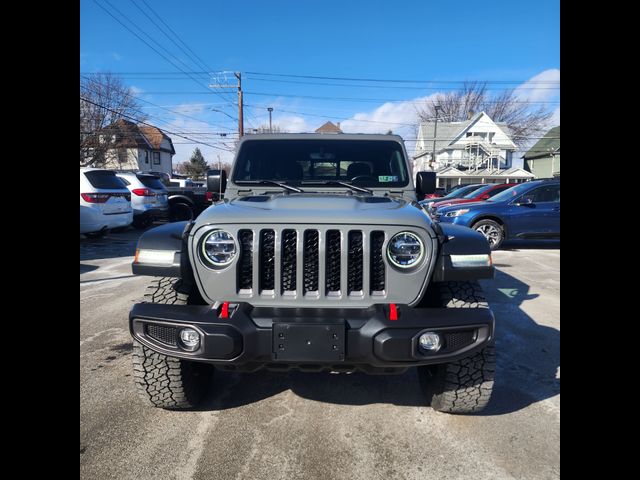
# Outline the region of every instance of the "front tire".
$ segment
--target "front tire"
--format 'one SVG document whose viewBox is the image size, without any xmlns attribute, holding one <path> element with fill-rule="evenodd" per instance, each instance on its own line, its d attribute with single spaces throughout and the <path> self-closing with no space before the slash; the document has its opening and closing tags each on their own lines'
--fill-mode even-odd
<svg viewBox="0 0 640 480">
<path fill-rule="evenodd" d="M 434 410 L 444 412 L 457 414 L 476 413 L 482 411 L 489 402 L 493 389 L 495 370 L 495 348 L 493 341 L 481 350 L 460 360 L 439 365 L 418 367 L 418 375 L 424 393 L 428 402 Z M 448 308 L 489 308 L 480 286 L 477 282 L 444 282 L 437 285 L 440 291 L 441 306 Z"/>
<path fill-rule="evenodd" d="M 209 389 L 214 371 L 212 366 L 198 362 L 193 362 L 169 356 L 156 352 L 135 340 L 133 340 L 133 362 L 134 376 L 138 394 L 146 403 L 156 407 L 175 410 L 194 408 L 199 404 Z M 184 305 L 188 304 L 191 296 L 175 291 L 174 286 L 178 279 L 172 278 L 157 278 L 152 281 L 145 296 L 145 301 L 149 303 Z"/>
<path fill-rule="evenodd" d="M 470 228 L 482 234 L 488 241 L 491 250 L 495 250 L 499 248 L 503 241 L 505 236 L 504 229 L 500 224 L 493 220 L 485 219 L 477 222 Z"/>
</svg>

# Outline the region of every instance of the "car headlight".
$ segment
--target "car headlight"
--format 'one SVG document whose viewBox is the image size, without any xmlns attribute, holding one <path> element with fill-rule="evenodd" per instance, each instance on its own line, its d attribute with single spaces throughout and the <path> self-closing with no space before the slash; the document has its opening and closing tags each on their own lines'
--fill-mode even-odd
<svg viewBox="0 0 640 480">
<path fill-rule="evenodd" d="M 214 230 L 206 235 L 202 243 L 202 250 L 203 258 L 216 267 L 222 267 L 230 264 L 234 259 L 237 253 L 236 242 L 232 235 L 228 232 L 224 230 Z"/>
<path fill-rule="evenodd" d="M 417 264 L 422 259 L 425 250 L 423 242 L 416 234 L 409 232 L 400 232 L 392 237 L 389 242 L 387 248 L 387 256 L 390 262 L 394 265 L 401 268 L 408 268 Z"/>
<path fill-rule="evenodd" d="M 469 209 L 458 209 L 460 210 L 449 211 L 451 212 L 447 212 L 442 216 L 449 217 L 457 217 L 469 212 Z"/>
</svg>

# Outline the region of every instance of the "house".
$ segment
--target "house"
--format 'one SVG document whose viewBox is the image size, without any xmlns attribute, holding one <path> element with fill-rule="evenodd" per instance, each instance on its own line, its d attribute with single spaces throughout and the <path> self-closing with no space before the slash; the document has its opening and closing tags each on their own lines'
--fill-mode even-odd
<svg viewBox="0 0 640 480">
<path fill-rule="evenodd" d="M 560 176 L 560 125 L 551 129 L 523 156 L 524 166 L 525 170 L 532 173 L 537 178 L 548 178 Z"/>
<path fill-rule="evenodd" d="M 106 146 L 105 155 L 106 162 L 103 168 L 125 170 L 154 171 L 172 174 L 172 157 L 175 151 L 171 138 L 158 128 L 150 125 L 140 125 L 122 118 L 98 132 L 99 143 L 104 147 Z"/>
<path fill-rule="evenodd" d="M 341 129 L 340 128 L 340 124 L 338 121 L 337 125 L 333 124 L 331 121 L 327 121 L 327 122 L 317 129 L 314 131 L 317 133 L 343 133 Z"/>
<path fill-rule="evenodd" d="M 517 183 L 532 179 L 533 175 L 523 169 L 512 167 L 512 157 L 517 148 L 511 137 L 511 132 L 506 124 L 494 122 L 484 111 L 470 116 L 469 120 L 457 122 L 436 122 L 424 122 L 420 123 L 413 159 L 413 171 L 436 171 L 437 187 L 447 189 L 459 184 L 484 183 Z M 434 133 L 435 135 L 435 158 L 431 159 L 434 146 Z"/>
</svg>

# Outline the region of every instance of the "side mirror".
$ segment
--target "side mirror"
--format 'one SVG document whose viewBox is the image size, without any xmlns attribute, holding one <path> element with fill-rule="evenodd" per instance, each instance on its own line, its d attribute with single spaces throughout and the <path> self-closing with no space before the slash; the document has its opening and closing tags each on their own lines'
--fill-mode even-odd
<svg viewBox="0 0 640 480">
<path fill-rule="evenodd" d="M 436 189 L 436 172 L 428 172 L 424 171 L 422 172 L 417 172 L 416 177 L 416 193 L 418 200 L 423 200 L 427 194 L 433 194 Z"/>
<path fill-rule="evenodd" d="M 207 191 L 214 193 L 224 193 L 226 189 L 227 175 L 225 170 L 207 170 Z"/>
<path fill-rule="evenodd" d="M 490 198 L 491 197 L 487 194 L 483 194 L 480 198 L 482 200 L 486 200 Z"/>
</svg>

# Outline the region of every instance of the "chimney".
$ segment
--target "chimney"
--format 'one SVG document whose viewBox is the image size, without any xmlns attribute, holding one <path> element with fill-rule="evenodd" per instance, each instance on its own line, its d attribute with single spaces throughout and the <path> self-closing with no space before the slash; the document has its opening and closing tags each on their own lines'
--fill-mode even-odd
<svg viewBox="0 0 640 480">
<path fill-rule="evenodd" d="M 474 112 L 473 110 L 469 110 L 468 113 L 468 119 L 470 119 L 474 116 Z"/>
<path fill-rule="evenodd" d="M 337 128 L 340 129 L 340 122 L 337 122 Z"/>
</svg>

